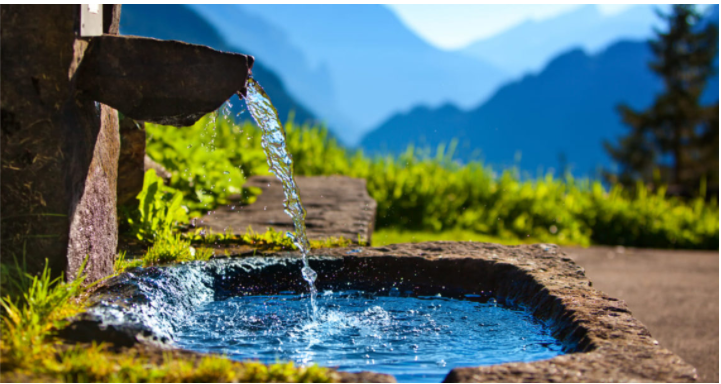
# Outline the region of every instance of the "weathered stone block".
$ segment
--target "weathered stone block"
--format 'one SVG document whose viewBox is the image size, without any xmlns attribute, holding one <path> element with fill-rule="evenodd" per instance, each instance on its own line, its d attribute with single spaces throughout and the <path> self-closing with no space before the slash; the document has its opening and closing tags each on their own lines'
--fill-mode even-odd
<svg viewBox="0 0 721 384">
<path fill-rule="evenodd" d="M 85 97 L 114 107 L 132 119 L 179 126 L 189 126 L 206 114 L 215 110 L 237 92 L 246 94 L 246 82 L 254 61 L 253 57 L 240 54 L 221 52 L 207 47 L 175 41 L 167 41 L 141 37 L 104 35 L 94 38 L 78 70 L 78 88 Z"/>
<path fill-rule="evenodd" d="M 295 177 L 300 192 L 301 200 L 306 211 L 306 226 L 308 238 L 314 240 L 322 240 L 332 237 L 343 237 L 356 243 L 360 240 L 370 245 L 375 218 L 376 203 L 368 194 L 365 180 L 339 176 Z M 265 232 L 269 227 L 281 232 L 294 231 L 292 219 L 284 212 L 283 202 L 285 198 L 281 183 L 273 176 L 254 176 L 249 178 L 244 186 L 260 188 L 262 193 L 253 204 L 247 206 L 233 205 L 219 208 L 212 214 L 205 216 L 198 220 L 199 225 L 210 228 L 217 233 L 223 233 L 228 229 L 232 229 L 235 234 L 244 234 L 249 227 L 258 232 Z"/>
</svg>

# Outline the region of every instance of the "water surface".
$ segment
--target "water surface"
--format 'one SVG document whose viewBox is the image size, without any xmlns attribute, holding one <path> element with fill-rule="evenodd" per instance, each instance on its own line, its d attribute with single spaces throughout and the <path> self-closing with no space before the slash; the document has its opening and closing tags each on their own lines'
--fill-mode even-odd
<svg viewBox="0 0 721 384">
<path fill-rule="evenodd" d="M 302 365 L 314 363 L 353 372 L 368 370 L 394 375 L 399 382 L 440 382 L 452 368 L 546 359 L 562 354 L 562 348 L 545 327 L 525 311 L 510 309 L 493 304 L 437 297 L 423 298 L 380 296 L 354 291 L 344 292 L 326 292 L 319 295 L 317 322 L 307 314 L 307 298 L 296 294 L 236 297 L 204 304 L 195 311 L 175 335 L 175 341 L 181 347 L 202 352 L 223 353 L 236 360 L 256 359 L 266 363 L 289 360 Z"/>
</svg>

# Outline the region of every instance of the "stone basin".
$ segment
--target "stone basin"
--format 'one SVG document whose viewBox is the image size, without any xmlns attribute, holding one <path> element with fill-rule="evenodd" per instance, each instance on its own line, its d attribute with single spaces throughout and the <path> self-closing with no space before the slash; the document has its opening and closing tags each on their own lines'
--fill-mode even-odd
<svg viewBox="0 0 721 384">
<path fill-rule="evenodd" d="M 445 297 L 461 297 L 468 293 L 482 293 L 495 298 L 502 304 L 525 308 L 550 327 L 554 337 L 562 343 L 567 354 L 543 361 L 452 369 L 445 379 L 446 382 L 615 382 L 643 381 L 684 382 L 697 381 L 696 370 L 673 353 L 660 347 L 643 324 L 634 318 L 624 302 L 594 289 L 581 268 L 563 254 L 557 246 L 548 244 L 513 246 L 468 242 L 431 242 L 415 244 L 401 244 L 375 248 L 343 248 L 314 250 L 310 264 L 318 273 L 317 285 L 320 290 L 344 288 L 351 283 L 355 289 L 383 292 L 393 281 L 397 289 L 423 295 L 440 293 Z M 287 290 L 304 290 L 304 283 L 298 273 L 300 262 L 296 253 L 266 255 L 273 265 L 254 270 L 236 266 L 232 262 L 214 261 L 225 267 L 218 271 L 212 282 L 216 299 L 237 295 L 278 293 Z M 97 315 L 87 314 L 73 323 L 64 335 L 71 339 L 85 341 L 89 338 L 129 344 L 137 342 L 170 348 L 161 335 L 155 335 L 141 324 L 111 324 L 98 320 Z M 95 310 L 111 307 L 117 309 L 143 301 L 143 296 L 124 274 L 109 280 L 94 293 Z M 365 375 L 362 380 L 385 381 L 392 378 L 385 375 Z M 158 273 L 157 267 L 130 271 L 131 275 Z M 346 375 L 348 381 L 360 380 L 361 376 Z"/>
</svg>

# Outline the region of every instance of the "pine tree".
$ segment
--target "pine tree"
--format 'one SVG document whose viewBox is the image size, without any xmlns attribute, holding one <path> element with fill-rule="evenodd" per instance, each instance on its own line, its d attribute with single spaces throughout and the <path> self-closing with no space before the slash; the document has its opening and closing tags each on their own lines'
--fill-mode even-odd
<svg viewBox="0 0 721 384">
<path fill-rule="evenodd" d="M 656 61 L 650 62 L 650 68 L 664 80 L 665 92 L 657 97 L 653 105 L 645 111 L 636 111 L 624 104 L 618 107 L 625 124 L 629 126 L 631 132 L 614 146 L 607 142 L 603 144 L 611 156 L 622 168 L 618 174 L 605 173 L 610 181 L 632 184 L 639 180 L 656 187 L 663 184 L 686 193 L 699 190 L 700 182 L 718 183 L 718 112 L 718 102 L 710 107 L 701 105 L 700 99 L 708 79 L 718 70 L 714 64 L 718 49 L 718 27 L 710 23 L 700 30 L 700 15 L 693 5 L 674 5 L 669 15 L 659 12 L 659 16 L 668 22 L 667 32 L 656 31 L 656 39 L 649 42 Z"/>
</svg>

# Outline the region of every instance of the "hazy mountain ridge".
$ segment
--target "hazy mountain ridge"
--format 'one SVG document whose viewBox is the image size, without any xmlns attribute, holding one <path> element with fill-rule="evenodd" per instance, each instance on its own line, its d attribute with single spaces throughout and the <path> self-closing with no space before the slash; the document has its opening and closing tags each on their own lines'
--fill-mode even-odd
<svg viewBox="0 0 721 384">
<path fill-rule="evenodd" d="M 127 4 L 122 7 L 121 12 L 120 33 L 126 35 L 132 35 L 171 40 L 178 40 L 190 43 L 206 45 L 219 50 L 249 54 L 243 48 L 227 43 L 214 27 L 192 9 L 185 5 L 153 5 Z M 288 94 L 279 77 L 264 66 L 262 62 L 256 60 L 253 70 L 254 75 L 262 85 L 271 98 L 278 111 L 281 118 L 287 117 L 291 111 L 295 111 L 295 120 L 299 122 L 316 121 L 314 114 Z M 234 108 L 239 111 L 239 104 L 235 103 Z"/>
<path fill-rule="evenodd" d="M 541 71 L 552 58 L 572 48 L 579 47 L 591 53 L 595 53 L 619 40 L 642 40 L 653 36 L 653 26 L 659 26 L 663 22 L 657 17 L 654 5 L 637 5 L 618 14 L 606 16 L 602 15 L 597 5 L 584 5 L 576 10 L 542 21 L 529 21 L 494 36 L 475 42 L 460 50 L 464 54 L 493 64 L 515 75 Z"/>
<path fill-rule="evenodd" d="M 420 103 L 439 105 L 451 101 L 459 105 L 470 107 L 488 97 L 507 77 L 502 71 L 456 52 L 443 51 L 432 46 L 410 31 L 390 9 L 378 5 L 240 5 L 244 10 L 263 18 L 277 27 L 285 29 L 293 45 L 300 48 L 313 65 L 325 65 L 330 75 L 339 108 L 362 128 L 372 127 L 398 111 L 409 108 Z M 350 132 L 345 129 L 337 133 L 352 142 L 359 137 L 361 131 Z"/>
<path fill-rule="evenodd" d="M 556 58 L 539 74 L 526 76 L 520 80 L 504 86 L 485 103 L 472 110 L 464 111 L 449 105 L 435 109 L 419 107 L 405 114 L 395 116 L 365 137 L 361 146 L 372 154 L 386 149 L 398 154 L 411 142 L 432 148 L 455 137 L 460 140 L 456 155 L 460 159 L 470 159 L 475 149 L 481 149 L 481 158 L 491 165 L 504 166 L 519 165 L 522 170 L 535 174 L 538 168 L 558 168 L 560 155 L 565 157 L 576 175 L 591 174 L 598 164 L 608 166 L 610 162 L 601 145 L 602 139 L 611 139 L 624 132 L 616 108 L 618 104 L 623 102 L 642 109 L 651 103 L 655 94 L 662 89 L 662 83 L 648 68 L 647 63 L 653 56 L 645 42 L 618 42 L 597 55 L 589 55 L 582 50 L 575 49 Z M 521 162 L 516 162 L 519 150 L 521 154 Z M 541 148 L 537 143 L 552 143 Z"/>
<path fill-rule="evenodd" d="M 196 12 L 215 28 L 230 45 L 240 46 L 256 57 L 256 62 L 270 69 L 280 77 L 291 95 L 315 112 L 318 117 L 332 126 L 339 127 L 353 126 L 351 120 L 339 111 L 335 98 L 333 86 L 329 73 L 323 66 L 312 66 L 305 52 L 294 44 L 289 36 L 291 32 L 282 27 L 277 26 L 235 4 L 189 4 L 188 7 Z"/>
<path fill-rule="evenodd" d="M 526 76 L 502 87 L 485 103 L 466 111 L 452 105 L 446 105 L 441 108 L 418 106 L 408 112 L 395 115 L 365 137 L 360 145 L 367 151 L 373 153 L 393 152 L 398 153 L 412 143 L 433 148 L 455 137 L 461 140 L 455 156 L 464 160 L 475 159 L 474 153 L 480 150 L 482 159 L 493 165 L 504 167 L 518 165 L 522 170 L 535 174 L 538 169 L 558 168 L 562 165 L 570 165 L 575 175 L 593 175 L 598 166 L 610 167 L 611 161 L 602 146 L 603 140 L 613 140 L 627 132 L 616 109 L 619 104 L 626 103 L 637 109 L 646 108 L 663 88 L 663 82 L 648 66 L 653 57 L 647 41 L 621 41 L 596 54 L 589 54 L 581 49 L 573 49 L 554 58 L 540 73 Z M 702 98 L 704 105 L 719 101 L 718 73 L 708 83 Z M 718 25 L 718 4 L 705 9 L 703 25 L 711 22 Z M 541 148 L 538 143 L 552 143 Z M 521 153 L 521 161 L 517 162 L 517 153 Z"/>
</svg>

